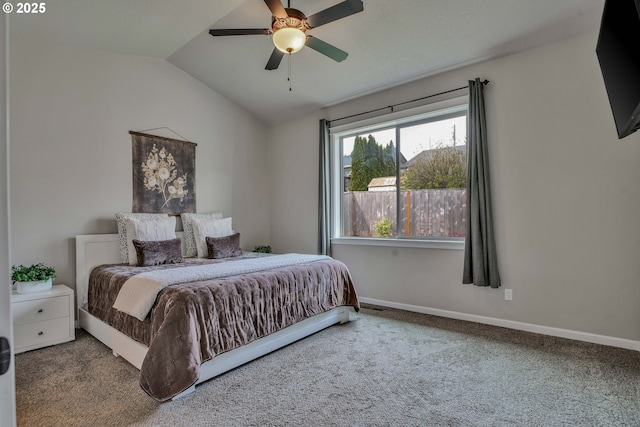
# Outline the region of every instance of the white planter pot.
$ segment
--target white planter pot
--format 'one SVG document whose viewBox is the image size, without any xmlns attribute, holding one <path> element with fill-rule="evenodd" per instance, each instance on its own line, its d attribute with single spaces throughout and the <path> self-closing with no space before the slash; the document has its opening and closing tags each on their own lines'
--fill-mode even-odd
<svg viewBox="0 0 640 427">
<path fill-rule="evenodd" d="M 52 288 L 52 278 L 44 281 L 24 282 L 16 282 L 16 289 L 18 293 L 23 294 L 29 293 L 40 292 L 48 290 Z"/>
</svg>

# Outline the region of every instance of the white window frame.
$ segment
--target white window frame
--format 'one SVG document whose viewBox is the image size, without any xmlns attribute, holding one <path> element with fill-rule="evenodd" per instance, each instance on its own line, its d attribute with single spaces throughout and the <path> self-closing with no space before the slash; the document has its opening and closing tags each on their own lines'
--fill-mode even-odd
<svg viewBox="0 0 640 427">
<path fill-rule="evenodd" d="M 331 245 L 383 246 L 394 247 L 464 250 L 465 244 L 464 239 L 436 238 L 423 238 L 412 236 L 401 236 L 393 238 L 358 237 L 342 236 L 342 211 L 343 173 L 341 137 L 361 132 L 370 132 L 380 129 L 398 126 L 406 123 L 423 120 L 468 110 L 468 96 L 463 96 L 429 104 L 419 107 L 391 113 L 383 116 L 359 121 L 343 125 L 332 127 L 330 132 L 331 144 L 331 160 Z M 395 141 L 396 146 L 399 141 Z"/>
</svg>

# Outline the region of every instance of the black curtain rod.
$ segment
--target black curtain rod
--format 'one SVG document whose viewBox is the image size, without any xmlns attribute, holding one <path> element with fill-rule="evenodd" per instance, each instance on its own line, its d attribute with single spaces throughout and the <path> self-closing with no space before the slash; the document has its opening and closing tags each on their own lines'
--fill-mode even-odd
<svg viewBox="0 0 640 427">
<path fill-rule="evenodd" d="M 329 126 L 330 128 L 332 122 L 346 119 L 368 114 L 384 110 L 389 109 L 393 112 L 395 107 L 401 106 L 407 104 L 434 97 L 449 93 L 455 92 L 461 90 L 466 89 L 470 86 L 465 86 L 449 90 L 415 99 L 408 101 L 387 106 L 364 112 L 351 115 L 328 121 Z M 486 79 L 481 84 L 487 85 L 490 81 Z"/>
</svg>

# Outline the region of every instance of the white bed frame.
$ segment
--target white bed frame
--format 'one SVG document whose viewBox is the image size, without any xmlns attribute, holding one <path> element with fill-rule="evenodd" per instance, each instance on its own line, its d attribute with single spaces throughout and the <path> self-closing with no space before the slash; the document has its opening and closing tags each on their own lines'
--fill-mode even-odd
<svg viewBox="0 0 640 427">
<path fill-rule="evenodd" d="M 76 291 L 78 327 L 85 330 L 112 349 L 114 355 L 122 357 L 140 370 L 147 351 L 146 346 L 132 339 L 90 314 L 86 309 L 89 273 L 95 265 L 113 263 L 120 263 L 119 242 L 119 234 L 101 234 L 97 235 L 76 235 Z M 277 332 L 256 340 L 246 345 L 219 355 L 201 365 L 199 378 L 195 384 L 174 398 L 176 399 L 194 391 L 196 385 L 221 374 L 335 324 L 348 322 L 356 311 L 349 307 L 339 307 L 304 320 Z M 182 233 L 177 233 L 180 238 Z"/>
</svg>

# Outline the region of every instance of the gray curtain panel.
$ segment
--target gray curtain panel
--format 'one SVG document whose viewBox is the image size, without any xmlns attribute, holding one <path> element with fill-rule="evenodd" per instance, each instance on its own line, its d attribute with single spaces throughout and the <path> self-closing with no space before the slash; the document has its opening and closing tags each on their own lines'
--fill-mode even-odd
<svg viewBox="0 0 640 427">
<path fill-rule="evenodd" d="M 331 255 L 330 240 L 330 146 L 329 123 L 326 119 L 321 119 L 319 125 L 319 182 L 318 225 L 318 254 L 327 255 Z"/>
<path fill-rule="evenodd" d="M 467 142 L 467 207 L 465 249 L 463 279 L 463 284 L 472 284 L 479 286 L 497 288 L 501 286 L 498 268 L 498 262 L 494 235 L 489 170 L 489 161 L 487 143 L 487 134 L 483 90 L 484 83 L 478 79 L 469 82 L 469 104 Z"/>
</svg>

